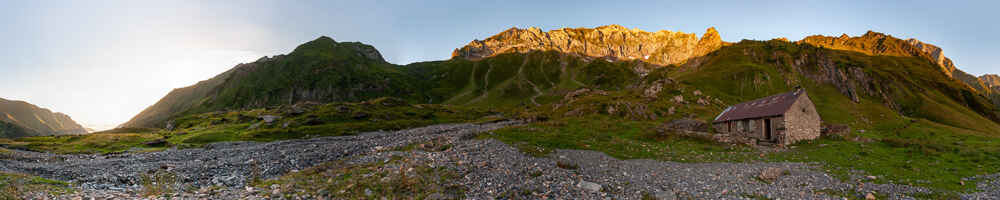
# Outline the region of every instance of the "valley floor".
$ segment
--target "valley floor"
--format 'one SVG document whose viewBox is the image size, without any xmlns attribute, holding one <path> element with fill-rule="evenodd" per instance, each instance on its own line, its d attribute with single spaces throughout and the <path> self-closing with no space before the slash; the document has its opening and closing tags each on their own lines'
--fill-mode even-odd
<svg viewBox="0 0 1000 200">
<path fill-rule="evenodd" d="M 870 183 L 867 178 L 856 178 L 845 182 L 831 176 L 816 164 L 783 162 L 711 163 L 683 163 L 643 159 L 637 160 L 620 160 L 595 151 L 558 150 L 544 157 L 532 157 L 507 144 L 479 136 L 500 128 L 519 125 L 516 121 L 481 124 L 446 124 L 389 132 L 374 132 L 357 135 L 281 141 L 267 143 L 245 142 L 228 142 L 208 145 L 204 148 L 171 149 L 160 152 L 101 155 L 62 155 L 10 150 L 0 161 L 0 172 L 20 173 L 69 182 L 73 188 L 69 194 L 46 194 L 42 191 L 21 193 L 26 198 L 53 198 L 57 199 L 102 198 L 238 199 L 285 198 L 293 199 L 356 198 L 489 199 L 736 199 L 822 199 L 863 198 L 870 193 L 881 199 L 908 199 L 927 195 L 928 189 L 903 185 Z M 961 195 L 963 199 L 1000 199 L 1000 175 L 985 176 L 978 184 L 978 193 Z M 761 176 L 766 170 L 770 176 Z"/>
</svg>

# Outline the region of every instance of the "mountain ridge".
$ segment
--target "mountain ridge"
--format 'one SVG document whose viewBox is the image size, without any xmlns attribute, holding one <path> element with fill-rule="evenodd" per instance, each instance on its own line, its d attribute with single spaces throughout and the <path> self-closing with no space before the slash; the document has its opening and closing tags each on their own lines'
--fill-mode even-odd
<svg viewBox="0 0 1000 200">
<path fill-rule="evenodd" d="M 680 64 L 688 59 L 704 55 L 719 48 L 724 44 L 717 30 L 713 27 L 708 28 L 701 38 L 692 33 L 675 32 L 664 30 L 649 32 L 635 28 L 629 29 L 619 25 L 609 25 L 592 28 L 568 28 L 556 29 L 544 32 L 535 27 L 524 29 L 514 27 L 483 40 L 475 40 L 464 46 L 454 50 L 452 57 L 475 60 L 506 53 L 525 53 L 531 51 L 544 51 L 551 50 L 582 55 L 592 57 L 613 58 L 617 60 L 640 60 L 645 62 L 664 66 L 674 64 Z"/>
<path fill-rule="evenodd" d="M 0 121 L 6 123 L 0 129 L 0 137 L 14 137 L 33 136 L 52 135 L 81 134 L 89 132 L 83 126 L 72 120 L 70 116 L 59 112 L 53 112 L 48 109 L 39 107 L 24 101 L 9 100 L 0 98 Z"/>
<path fill-rule="evenodd" d="M 301 45 L 289 54 L 262 58 L 254 62 L 241 64 L 215 78 L 197 83 L 186 96 L 172 92 L 121 127 L 163 128 L 170 118 L 188 114 L 267 107 L 292 104 L 303 101 L 326 102 L 360 101 L 381 96 L 396 97 L 417 103 L 435 103 L 489 106 L 546 105 L 577 89 L 628 90 L 684 77 L 666 76 L 661 73 L 695 73 L 725 65 L 727 69 L 740 71 L 748 67 L 774 66 L 783 71 L 768 77 L 783 76 L 781 89 L 811 81 L 828 84 L 855 103 L 863 103 L 869 97 L 902 114 L 941 118 L 941 113 L 919 112 L 928 106 L 957 105 L 968 108 L 948 108 L 962 113 L 961 120 L 938 119 L 952 125 L 969 128 L 970 122 L 988 120 L 992 127 L 998 119 L 995 109 L 997 104 L 975 94 L 979 90 L 945 72 L 958 72 L 946 57 L 940 56 L 941 49 L 914 39 L 904 40 L 872 31 L 856 37 L 844 35 L 836 37 L 814 35 L 795 42 L 779 39 L 763 42 L 746 40 L 736 43 L 722 42 L 715 28 L 710 28 L 699 38 L 692 34 L 666 31 L 650 32 L 610 25 L 594 28 L 566 28 L 543 32 L 537 28 L 522 29 L 512 28 L 484 40 L 475 40 L 453 52 L 453 59 L 397 65 L 385 62 L 375 48 L 361 43 L 339 42 L 325 36 Z M 640 47 L 640 41 L 658 37 L 660 42 L 676 42 L 678 45 L 648 46 Z M 727 94 L 731 91 L 718 91 L 725 102 L 736 101 L 753 96 Z M 885 73 L 897 69 L 927 77 L 903 77 Z M 742 50 L 741 54 L 714 55 L 725 48 Z M 634 57 L 641 53 L 660 52 L 660 57 Z M 906 85 L 920 85 L 903 92 L 892 88 Z M 722 58 L 732 60 L 743 60 L 742 64 L 714 61 Z M 316 84 L 324 80 L 343 80 L 337 84 Z M 924 95 L 915 91 L 932 89 L 938 93 Z M 590 44 L 601 44 L 603 50 L 589 50 Z M 566 39 L 565 43 L 555 43 L 551 36 Z M 758 84 L 760 77 L 746 77 Z M 336 73 L 317 73 L 330 70 L 341 70 Z M 898 68 L 901 66 L 922 67 L 918 69 Z M 899 57 L 885 60 L 879 56 Z"/>
<path fill-rule="evenodd" d="M 932 44 L 926 43 L 914 38 L 904 40 L 890 35 L 869 30 L 861 36 L 851 37 L 846 34 L 837 37 L 818 35 L 813 35 L 802 39 L 797 43 L 805 43 L 819 46 L 825 48 L 854 51 L 872 55 L 905 56 L 921 57 L 935 64 L 940 67 L 940 71 L 950 77 L 962 82 L 971 88 L 978 92 L 988 96 L 993 93 L 979 78 L 967 73 L 956 67 L 950 58 L 944 56 L 943 49 Z"/>
</svg>

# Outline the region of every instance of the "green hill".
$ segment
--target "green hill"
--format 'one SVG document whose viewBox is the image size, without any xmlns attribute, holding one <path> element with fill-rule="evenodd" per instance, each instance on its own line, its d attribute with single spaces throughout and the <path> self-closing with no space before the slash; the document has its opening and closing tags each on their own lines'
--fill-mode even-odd
<svg viewBox="0 0 1000 200">
<path fill-rule="evenodd" d="M 173 90 L 162 99 L 125 123 L 120 127 L 134 127 L 163 128 L 167 120 L 185 115 L 213 111 L 258 108 L 309 101 L 318 102 L 352 102 L 387 96 L 399 97 L 411 100 L 425 99 L 414 86 L 418 81 L 400 71 L 398 67 L 384 61 L 380 54 L 371 46 L 354 42 L 345 42 L 339 43 L 328 37 L 321 37 L 313 41 L 300 45 L 290 54 L 261 58 L 255 62 L 238 65 L 232 69 L 213 78 L 188 87 Z"/>
</svg>

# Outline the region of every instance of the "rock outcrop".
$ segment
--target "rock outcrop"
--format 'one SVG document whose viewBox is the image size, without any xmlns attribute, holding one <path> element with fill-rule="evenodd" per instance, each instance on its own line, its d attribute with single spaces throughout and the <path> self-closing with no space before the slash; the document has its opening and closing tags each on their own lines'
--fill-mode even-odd
<svg viewBox="0 0 1000 200">
<path fill-rule="evenodd" d="M 941 48 L 931 44 L 925 43 L 916 39 L 911 38 L 911 39 L 906 40 L 907 43 L 927 54 L 928 58 L 933 62 L 942 68 L 942 69 L 947 75 L 952 76 L 952 72 L 956 70 L 955 66 L 951 60 L 943 55 L 943 51 Z"/>
<path fill-rule="evenodd" d="M 992 100 L 994 104 L 1000 107 L 1000 76 L 993 74 L 985 74 L 987 75 L 979 76 L 979 80 L 984 83 L 987 88 L 989 89 L 991 93 L 987 96 Z"/>
<path fill-rule="evenodd" d="M 938 65 L 945 74 L 968 85 L 977 91 L 987 95 L 994 93 L 992 89 L 979 78 L 973 75 L 967 73 L 957 68 L 950 59 L 944 56 L 940 47 L 922 42 L 913 38 L 906 40 L 906 41 L 926 54 L 925 57 Z"/>
<path fill-rule="evenodd" d="M 553 30 L 546 32 L 534 27 L 526 29 L 512 28 L 484 40 L 474 40 L 467 45 L 454 51 L 452 57 L 476 60 L 505 53 L 523 53 L 531 51 L 554 51 L 591 57 L 597 57 L 612 60 L 639 60 L 652 64 L 664 66 L 672 64 L 680 64 L 691 58 L 705 55 L 720 48 L 724 43 L 715 28 L 709 28 L 700 39 L 694 34 L 661 30 L 656 32 L 648 32 L 634 28 L 630 29 L 617 25 L 609 25 L 593 28 L 566 28 Z"/>
<path fill-rule="evenodd" d="M 1000 87 L 1000 76 L 999 76 L 995 74 L 985 74 L 987 75 L 980 76 L 979 79 L 987 86 L 991 88 L 993 88 Z"/>
</svg>

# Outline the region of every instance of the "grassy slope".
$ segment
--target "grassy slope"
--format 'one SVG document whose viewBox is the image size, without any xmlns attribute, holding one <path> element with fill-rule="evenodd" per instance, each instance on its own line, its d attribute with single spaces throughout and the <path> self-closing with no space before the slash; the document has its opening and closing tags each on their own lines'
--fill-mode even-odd
<svg viewBox="0 0 1000 200">
<path fill-rule="evenodd" d="M 494 138 L 516 146 L 523 151 L 533 156 L 545 156 L 554 149 L 578 149 L 602 151 L 609 155 L 622 159 L 638 159 L 649 158 L 682 162 L 727 162 L 753 160 L 757 156 L 751 149 L 739 146 L 730 146 L 716 143 L 706 140 L 668 135 L 661 135 L 653 131 L 659 123 L 652 121 L 634 121 L 599 114 L 577 117 L 571 117 L 540 123 L 534 123 L 527 126 L 502 129 L 491 135 L 484 135 L 485 138 Z"/>
<path fill-rule="evenodd" d="M 590 87 L 606 89 L 622 89 L 636 80 L 638 76 L 632 69 L 638 63 L 620 62 L 609 62 L 599 59 L 592 62 L 584 62 L 580 57 L 563 55 L 553 51 L 519 54 L 504 54 L 476 61 L 470 61 L 458 59 L 433 62 L 415 63 L 403 67 L 409 74 L 414 74 L 422 80 L 430 80 L 429 89 L 440 103 L 496 108 L 531 105 L 535 103 L 545 104 L 565 93 L 583 87 Z M 534 96 L 535 102 L 531 101 Z"/>
<path fill-rule="evenodd" d="M 359 103 L 335 103 L 317 106 L 305 113 L 293 114 L 279 109 L 232 112 L 222 112 L 193 115 L 178 119 L 178 129 L 169 132 L 171 144 L 203 144 L 212 142 L 245 140 L 260 141 L 270 141 L 308 137 L 350 135 L 362 132 L 384 130 L 395 130 L 444 123 L 472 122 L 478 120 L 489 120 L 488 116 L 491 112 L 486 110 L 444 105 L 409 104 L 400 99 L 390 98 L 382 98 Z M 283 116 L 272 124 L 266 124 L 256 118 L 261 115 Z M 257 128 L 250 128 L 255 124 L 259 124 Z"/>
<path fill-rule="evenodd" d="M 143 132 L 132 132 L 128 133 L 95 133 L 83 135 L 29 137 L 13 139 L 14 140 L 0 140 L 0 144 L 9 148 L 26 149 L 36 151 L 59 153 L 105 153 L 126 151 L 131 149 L 145 151 L 162 150 L 162 147 L 146 147 L 143 143 L 162 138 L 163 137 L 155 133 Z"/>
<path fill-rule="evenodd" d="M 498 119 L 490 116 L 495 113 L 484 109 L 445 105 L 410 104 L 399 98 L 380 98 L 360 103 L 337 103 L 309 106 L 303 106 L 303 113 L 290 112 L 290 106 L 273 109 L 258 109 L 241 111 L 215 112 L 191 115 L 176 119 L 177 127 L 173 130 L 145 129 L 117 129 L 109 131 L 84 135 L 68 136 L 29 137 L 10 140 L 0 140 L 0 145 L 15 148 L 58 153 L 105 153 L 127 151 L 155 151 L 174 146 L 181 147 L 195 147 L 214 142 L 235 141 L 270 141 L 311 137 L 351 135 L 363 132 L 385 130 L 394 130 L 446 123 L 483 122 Z M 264 115 L 280 116 L 281 118 L 269 124 L 258 118 Z M 168 143 L 150 146 L 143 143 L 164 139 Z"/>
</svg>

